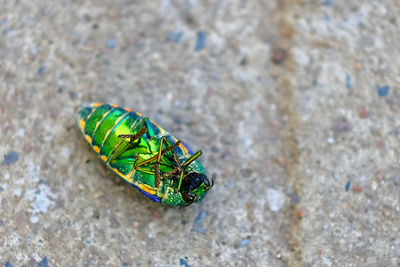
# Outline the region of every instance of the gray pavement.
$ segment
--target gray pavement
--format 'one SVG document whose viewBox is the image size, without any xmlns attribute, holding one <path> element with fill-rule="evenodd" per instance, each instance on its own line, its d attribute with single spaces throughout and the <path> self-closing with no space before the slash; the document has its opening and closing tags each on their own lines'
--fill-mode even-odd
<svg viewBox="0 0 400 267">
<path fill-rule="evenodd" d="M 244 1 L 234 0 L 212 1 L 0 1 L 0 266 L 330 266 L 400 266 L 400 121 L 397 117 L 400 111 L 400 32 L 400 6 L 396 0 L 350 1 L 328 0 Z M 74 120 L 74 112 L 82 102 L 103 102 L 122 105 L 148 116 L 196 149 L 203 149 L 202 162 L 209 174 L 217 174 L 216 185 L 201 203 L 182 209 L 170 208 L 151 202 L 107 169 L 85 142 Z"/>
</svg>

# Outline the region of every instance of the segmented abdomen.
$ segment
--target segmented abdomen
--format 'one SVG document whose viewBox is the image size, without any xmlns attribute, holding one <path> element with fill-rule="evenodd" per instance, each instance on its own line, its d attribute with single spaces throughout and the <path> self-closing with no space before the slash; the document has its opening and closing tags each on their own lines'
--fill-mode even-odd
<svg viewBox="0 0 400 267">
<path fill-rule="evenodd" d="M 138 114 L 127 109 L 116 106 L 105 104 L 90 104 L 82 107 L 79 112 L 79 123 L 82 131 L 86 139 L 97 153 L 99 154 L 104 161 L 107 161 L 115 149 L 122 140 L 117 135 L 121 130 L 125 130 L 125 133 L 129 133 L 131 128 L 140 121 L 142 117 Z"/>
<path fill-rule="evenodd" d="M 108 162 L 111 157 L 123 149 L 126 144 L 123 139 L 119 138 L 118 135 L 125 134 L 133 134 L 137 133 L 142 125 L 143 115 L 126 108 L 118 107 L 120 106 L 98 103 L 88 104 L 81 107 L 78 113 L 79 124 L 86 139 L 105 162 Z M 158 125 L 151 121 L 152 136 L 156 137 L 165 136 L 172 143 L 177 142 L 176 138 L 172 136 Z M 188 149 L 185 145 L 181 145 L 176 152 L 185 154 L 188 153 Z"/>
</svg>

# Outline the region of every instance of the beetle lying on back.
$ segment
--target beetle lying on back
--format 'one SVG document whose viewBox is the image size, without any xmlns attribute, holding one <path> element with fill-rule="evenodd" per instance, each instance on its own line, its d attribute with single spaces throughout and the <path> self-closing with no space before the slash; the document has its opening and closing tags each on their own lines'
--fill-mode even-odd
<svg viewBox="0 0 400 267">
<path fill-rule="evenodd" d="M 170 134 L 154 122 L 134 111 L 114 105 L 99 103 L 81 105 L 77 113 L 77 119 L 81 130 L 88 142 L 108 167 L 116 173 L 124 180 L 152 200 L 164 204 L 174 206 L 186 206 L 201 201 L 212 187 L 215 182 L 210 183 L 203 167 L 196 159 L 201 155 L 201 150 L 193 153 L 187 145 Z"/>
</svg>

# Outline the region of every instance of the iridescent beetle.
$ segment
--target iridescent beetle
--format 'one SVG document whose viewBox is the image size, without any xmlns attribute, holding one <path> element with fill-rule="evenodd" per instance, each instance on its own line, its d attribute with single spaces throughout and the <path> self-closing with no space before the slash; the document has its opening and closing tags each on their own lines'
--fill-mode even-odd
<svg viewBox="0 0 400 267">
<path fill-rule="evenodd" d="M 99 103 L 81 105 L 77 113 L 77 120 L 81 130 L 88 142 L 109 168 L 120 176 L 124 180 L 153 201 L 173 206 L 186 206 L 202 200 L 214 184 L 214 178 L 211 185 L 207 178 L 204 168 L 196 159 L 201 155 L 201 151 L 193 153 L 188 146 L 170 134 L 154 122 L 144 117 L 140 113 L 114 105 Z"/>
</svg>

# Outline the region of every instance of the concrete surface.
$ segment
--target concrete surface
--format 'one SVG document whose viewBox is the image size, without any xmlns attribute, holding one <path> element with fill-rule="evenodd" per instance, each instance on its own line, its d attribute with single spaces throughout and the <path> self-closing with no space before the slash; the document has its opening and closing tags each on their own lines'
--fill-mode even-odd
<svg viewBox="0 0 400 267">
<path fill-rule="evenodd" d="M 6 1 L 2 0 L 0 7 L 0 266 L 356 266 L 400 266 L 400 123 L 398 116 L 400 109 L 400 33 L 400 4 L 394 0 L 377 1 L 336 0 L 250 1 L 230 0 L 218 1 Z M 203 202 L 185 209 L 166 208 L 151 202 L 107 170 L 86 144 L 74 122 L 74 110 L 83 102 L 98 101 L 123 105 L 145 114 L 197 149 L 204 151 L 203 163 L 210 174 L 217 173 L 216 185 Z"/>
</svg>

